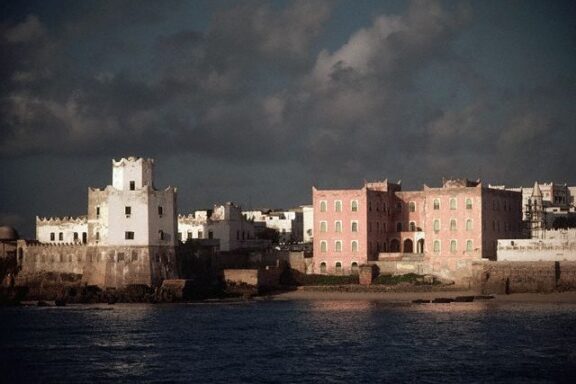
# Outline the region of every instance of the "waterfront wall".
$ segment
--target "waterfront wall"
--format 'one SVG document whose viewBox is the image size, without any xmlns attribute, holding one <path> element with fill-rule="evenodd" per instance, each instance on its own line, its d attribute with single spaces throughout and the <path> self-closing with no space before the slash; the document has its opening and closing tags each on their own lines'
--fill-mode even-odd
<svg viewBox="0 0 576 384">
<path fill-rule="evenodd" d="M 576 290 L 576 261 L 546 261 L 528 262 L 518 261 L 500 262 L 485 262 L 481 267 L 481 273 L 479 277 L 479 286 L 483 293 L 494 293 L 499 294 L 537 292 L 544 293 L 555 291 Z"/>
</svg>

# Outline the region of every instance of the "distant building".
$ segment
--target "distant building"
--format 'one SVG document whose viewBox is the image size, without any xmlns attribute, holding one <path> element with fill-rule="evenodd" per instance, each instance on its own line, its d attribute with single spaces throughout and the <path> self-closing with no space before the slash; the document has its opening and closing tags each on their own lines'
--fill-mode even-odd
<svg viewBox="0 0 576 384">
<path fill-rule="evenodd" d="M 497 257 L 497 261 L 576 261 L 576 228 L 569 228 L 571 229 L 545 230 L 540 232 L 540 237 L 528 239 L 506 239 L 498 240 Z"/>
<path fill-rule="evenodd" d="M 385 182 L 366 183 L 361 189 L 341 190 L 319 190 L 313 187 L 314 227 L 314 269 L 315 273 L 343 274 L 356 273 L 360 264 L 398 258 L 416 256 L 426 259 L 432 272 L 446 276 L 451 276 L 460 269 L 468 269 L 472 261 L 484 258 L 496 260 L 496 241 L 501 238 L 522 238 L 522 216 L 521 193 L 485 187 L 481 183 L 464 180 L 444 180 L 441 188 L 424 187 L 422 191 L 401 191 L 401 185 Z"/>
<path fill-rule="evenodd" d="M 222 205 L 215 205 L 213 210 L 197 211 L 192 214 L 178 216 L 178 236 L 180 240 L 184 242 L 189 239 L 218 239 L 220 244 L 219 250 L 226 252 L 242 249 L 247 249 L 262 248 L 268 246 L 268 242 L 256 239 L 254 224 L 245 218 L 242 214 L 240 207 L 230 202 Z"/>
<path fill-rule="evenodd" d="M 308 243 L 312 242 L 314 234 L 313 230 L 314 226 L 314 219 L 313 212 L 314 214 L 314 209 L 312 205 L 305 205 L 301 206 L 303 214 L 303 242 Z"/>
<path fill-rule="evenodd" d="M 152 159 L 130 157 L 112 162 L 112 184 L 103 189 L 88 188 L 88 215 L 77 218 L 37 218 L 37 242 L 19 240 L 17 249 L 21 255 L 21 271 L 17 277 L 23 281 L 45 272 L 67 273 L 81 276 L 82 281 L 86 284 L 104 287 L 120 287 L 130 284 L 160 285 L 163 279 L 176 277 L 175 249 L 176 241 L 176 188 L 170 187 L 158 191 L 154 186 L 153 171 L 154 163 Z"/>
<path fill-rule="evenodd" d="M 242 213 L 247 219 L 252 221 L 255 223 L 262 223 L 267 228 L 276 230 L 279 234 L 279 241 L 282 243 L 299 243 L 303 241 L 303 211 L 301 207 L 296 209 L 288 210 L 264 210 L 243 211 Z"/>
<path fill-rule="evenodd" d="M 571 187 L 566 184 L 559 184 L 551 182 L 547 183 L 541 183 L 535 182 L 533 187 L 519 187 L 511 188 L 504 186 L 494 186 L 494 188 L 498 188 L 521 192 L 522 194 L 523 219 L 525 222 L 525 227 L 529 234 L 532 229 L 534 220 L 533 213 L 535 205 L 533 201 L 534 192 L 541 203 L 536 209 L 540 209 L 539 215 L 541 215 L 543 229 L 551 229 L 555 227 L 560 226 L 562 221 L 567 219 L 576 220 L 576 207 L 575 203 L 576 191 L 576 187 Z"/>
</svg>

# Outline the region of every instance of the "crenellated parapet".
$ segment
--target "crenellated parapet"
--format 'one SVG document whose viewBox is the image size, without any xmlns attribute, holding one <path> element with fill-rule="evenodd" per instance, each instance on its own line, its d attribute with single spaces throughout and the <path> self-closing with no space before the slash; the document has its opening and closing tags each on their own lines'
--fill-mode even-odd
<svg viewBox="0 0 576 384">
<path fill-rule="evenodd" d="M 67 243 L 61 242 L 63 243 L 50 243 L 42 242 L 35 240 L 18 240 L 18 246 L 24 248 L 31 249 L 29 250 L 36 249 L 62 249 L 66 248 L 71 249 L 78 249 L 85 248 L 87 245 L 80 242 L 72 243 L 67 242 Z"/>
<path fill-rule="evenodd" d="M 36 221 L 37 225 L 51 225 L 74 224 L 87 224 L 87 216 L 83 215 L 81 216 L 73 217 L 69 216 L 59 217 L 41 217 L 37 216 Z"/>
</svg>

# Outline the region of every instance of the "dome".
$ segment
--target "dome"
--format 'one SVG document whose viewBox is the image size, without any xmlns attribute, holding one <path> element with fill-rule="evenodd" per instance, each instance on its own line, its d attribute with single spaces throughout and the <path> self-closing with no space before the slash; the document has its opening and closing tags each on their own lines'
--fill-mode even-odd
<svg viewBox="0 0 576 384">
<path fill-rule="evenodd" d="M 17 240 L 19 236 L 18 235 L 17 231 L 13 228 L 9 226 L 0 226 L 0 241 L 8 241 Z"/>
</svg>

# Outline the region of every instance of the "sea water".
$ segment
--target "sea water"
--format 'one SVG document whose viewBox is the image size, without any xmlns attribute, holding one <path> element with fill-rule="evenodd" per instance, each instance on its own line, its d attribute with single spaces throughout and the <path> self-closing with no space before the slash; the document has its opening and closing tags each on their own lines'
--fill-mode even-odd
<svg viewBox="0 0 576 384">
<path fill-rule="evenodd" d="M 497 303 L 393 304 L 374 301 L 316 301 L 258 301 L 237 303 L 153 305 L 139 304 L 83 305 L 60 307 L 21 307 L 0 309 L 0 382 L 61 383 L 123 382 L 128 383 L 381 383 L 385 382 L 452 383 L 529 383 L 576 382 L 576 304 L 507 304 Z"/>
</svg>

